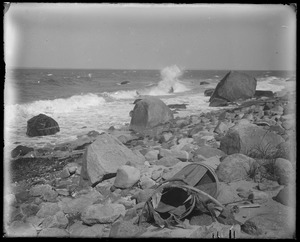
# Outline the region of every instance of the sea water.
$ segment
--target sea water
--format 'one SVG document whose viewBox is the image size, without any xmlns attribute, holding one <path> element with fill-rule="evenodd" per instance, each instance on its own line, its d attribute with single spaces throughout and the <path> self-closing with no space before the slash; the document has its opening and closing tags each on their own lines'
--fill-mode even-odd
<svg viewBox="0 0 300 242">
<path fill-rule="evenodd" d="M 175 116 L 186 116 L 221 109 L 214 107 L 209 107 L 209 97 L 204 97 L 204 91 L 209 88 L 214 88 L 229 70 L 183 70 L 175 65 L 159 70 L 101 70 L 59 69 L 12 69 L 6 71 L 4 97 L 4 126 L 5 150 L 9 152 L 18 145 L 24 145 L 36 148 L 51 144 L 53 145 L 74 140 L 81 134 L 85 134 L 92 130 L 101 132 L 112 126 L 116 128 L 124 127 L 130 123 L 129 113 L 134 107 L 133 101 L 143 95 L 157 96 L 167 104 L 187 104 L 186 110 L 179 111 Z M 257 78 L 257 90 L 269 90 L 276 92 L 286 87 L 286 79 L 295 78 L 295 73 L 280 71 L 241 71 Z M 26 136 L 27 120 L 41 113 L 45 114 L 56 120 L 60 127 L 60 132 L 50 136 L 32 137 Z M 204 81 L 209 84 L 199 85 Z"/>
</svg>

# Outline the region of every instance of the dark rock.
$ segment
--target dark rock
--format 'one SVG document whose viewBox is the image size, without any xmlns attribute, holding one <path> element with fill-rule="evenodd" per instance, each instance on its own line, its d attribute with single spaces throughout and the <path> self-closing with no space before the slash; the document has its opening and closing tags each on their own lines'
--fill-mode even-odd
<svg viewBox="0 0 300 242">
<path fill-rule="evenodd" d="M 210 84 L 208 82 L 204 81 L 203 81 L 199 83 L 201 84 L 199 85 L 203 85 Z"/>
<path fill-rule="evenodd" d="M 178 109 L 186 109 L 186 105 L 188 104 L 170 104 L 166 106 L 170 107 L 169 108 L 173 109 L 177 108 Z"/>
<path fill-rule="evenodd" d="M 96 137 L 101 134 L 97 131 L 91 130 L 93 131 L 88 132 L 87 135 L 87 136 L 92 137 Z"/>
<path fill-rule="evenodd" d="M 27 130 L 26 134 L 31 137 L 39 136 L 43 136 L 50 135 L 54 134 L 60 131 L 59 125 L 58 124 L 54 119 L 43 114 L 40 114 L 36 116 L 27 121 Z"/>
<path fill-rule="evenodd" d="M 214 88 L 210 88 L 208 90 L 207 88 L 204 92 L 204 95 L 207 96 L 211 96 L 213 93 L 215 89 Z"/>
<path fill-rule="evenodd" d="M 269 97 L 273 98 L 274 97 L 274 93 L 271 91 L 257 90 L 256 89 L 254 96 L 255 97 Z"/>
<path fill-rule="evenodd" d="M 263 231 L 257 227 L 257 225 L 253 222 L 249 220 L 248 220 L 243 224 L 241 226 L 241 230 L 246 233 L 252 235 L 261 235 Z"/>
<path fill-rule="evenodd" d="M 34 149 L 26 146 L 19 145 L 11 151 L 11 156 L 12 158 L 16 158 L 18 156 L 23 156 L 32 151 L 34 151 Z"/>
<path fill-rule="evenodd" d="M 210 106 L 223 105 L 224 105 L 224 102 L 221 102 L 222 100 L 231 102 L 239 100 L 244 100 L 250 98 L 254 96 L 257 83 L 256 79 L 244 73 L 239 72 L 235 71 L 229 71 L 225 76 L 218 84 L 215 89 L 215 90 L 211 97 L 209 101 L 210 102 Z"/>
<path fill-rule="evenodd" d="M 199 124 L 197 125 L 188 131 L 188 137 L 191 137 L 199 132 L 204 130 L 204 126 L 203 124 Z"/>
<path fill-rule="evenodd" d="M 164 102 L 159 99 L 155 97 L 146 97 L 135 102 L 135 106 L 133 110 L 129 129 L 139 133 L 144 134 L 148 131 L 152 131 L 154 127 L 167 123 L 172 120 L 173 120 L 173 116 L 172 112 L 169 108 Z M 163 132 L 163 126 L 161 130 L 155 130 L 159 133 Z"/>
<path fill-rule="evenodd" d="M 212 107 L 219 107 L 228 106 L 228 101 L 225 100 L 220 98 L 215 98 L 211 101 L 210 102 L 209 106 Z"/>
</svg>

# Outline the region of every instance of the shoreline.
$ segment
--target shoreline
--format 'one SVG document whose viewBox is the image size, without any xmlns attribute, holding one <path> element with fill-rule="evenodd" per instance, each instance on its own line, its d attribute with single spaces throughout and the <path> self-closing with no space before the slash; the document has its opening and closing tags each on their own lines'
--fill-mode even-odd
<svg viewBox="0 0 300 242">
<path fill-rule="evenodd" d="M 247 119 L 251 123 L 255 123 L 266 129 L 270 129 L 274 132 L 281 135 L 286 142 L 295 140 L 295 131 L 294 126 L 283 128 L 280 118 L 276 118 L 276 108 L 281 106 L 284 107 L 281 116 L 288 116 L 295 117 L 295 111 L 294 107 L 287 107 L 295 101 L 291 99 L 293 91 L 284 90 L 278 97 L 246 100 L 238 105 L 223 107 L 221 109 L 182 117 L 175 117 L 169 130 L 153 138 L 147 137 L 142 137 L 128 130 L 128 126 L 124 126 L 118 130 L 113 127 L 106 130 L 106 133 L 115 137 L 129 149 L 137 151 L 144 157 L 148 157 L 148 153 L 160 149 L 168 150 L 171 146 L 183 147 L 185 154 L 192 154 L 191 158 L 184 161 L 176 159 L 179 163 L 185 164 L 207 160 L 204 156 L 197 153 L 200 147 L 205 147 L 212 149 L 219 150 L 220 146 L 220 139 L 224 137 L 220 123 L 227 125 L 227 128 L 243 119 Z M 77 194 L 82 190 L 78 186 L 81 175 L 81 167 L 83 163 L 83 155 L 87 147 L 98 138 L 102 134 L 96 131 L 91 131 L 78 137 L 75 141 L 62 143 L 51 147 L 50 146 L 32 151 L 21 157 L 9 160 L 10 172 L 7 172 L 5 177 L 5 197 L 10 196 L 17 196 L 22 191 L 30 191 L 35 187 L 49 185 L 56 191 L 64 192 L 57 196 L 58 201 L 75 196 L 75 201 Z M 147 158 L 141 169 L 142 176 L 148 176 L 149 169 L 159 169 L 161 160 L 152 160 Z M 89 192 L 93 192 L 97 191 L 101 193 L 103 188 L 111 189 L 115 179 L 114 177 L 97 184 L 93 188 L 85 187 Z M 265 204 L 272 210 L 277 209 L 285 213 L 284 206 L 274 201 L 270 201 Z M 268 105 L 270 111 L 266 110 L 263 116 L 263 121 L 255 120 L 259 110 Z M 172 163 L 164 163 L 163 170 L 172 174 L 172 169 L 175 169 L 176 164 Z M 67 167 L 76 167 L 77 171 L 70 176 L 65 175 Z M 158 184 L 164 178 L 160 177 L 157 181 L 149 179 L 150 184 Z M 245 186 L 253 186 L 258 183 L 250 181 Z M 249 238 L 249 235 L 238 233 L 242 238 Z M 143 236 L 153 236 L 154 234 L 148 231 Z M 246 221 L 240 213 L 238 217 L 241 221 Z M 116 193 L 112 190 L 108 194 L 109 197 Z M 231 199 L 224 197 L 219 199 L 226 201 Z M 174 105 L 173 112 L 180 110 Z M 242 181 L 231 184 L 238 186 Z M 122 193 L 122 190 L 117 189 L 117 193 Z M 290 162 L 295 163 L 294 156 Z M 25 202 L 18 202 L 19 206 Z M 138 188 L 134 187 L 131 189 L 135 190 Z M 189 232 L 185 230 L 184 234 Z M 6 176 L 10 173 L 10 177 Z M 277 232 L 282 236 L 281 232 Z"/>
</svg>

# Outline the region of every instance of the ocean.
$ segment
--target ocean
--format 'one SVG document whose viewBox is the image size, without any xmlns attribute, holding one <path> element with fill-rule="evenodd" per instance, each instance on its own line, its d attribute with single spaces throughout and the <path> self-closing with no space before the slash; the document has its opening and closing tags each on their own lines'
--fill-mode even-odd
<svg viewBox="0 0 300 242">
<path fill-rule="evenodd" d="M 4 103 L 5 116 L 4 125 L 5 150 L 9 152 L 18 145 L 25 145 L 31 147 L 38 148 L 48 145 L 53 145 L 74 140 L 80 135 L 85 134 L 92 130 L 105 131 L 111 126 L 118 128 L 128 125 L 130 121 L 129 113 L 134 107 L 133 101 L 141 95 L 150 95 L 159 97 L 167 104 L 187 104 L 187 109 L 178 112 L 175 116 L 186 116 L 219 109 L 215 107 L 209 107 L 209 97 L 204 97 L 204 91 L 209 88 L 214 88 L 229 70 L 183 70 L 175 65 L 166 67 L 161 70 L 113 70 L 49 69 L 14 69 L 6 70 L 5 80 Z M 286 71 L 241 71 L 257 78 L 257 90 L 269 90 L 276 92 L 283 90 L 287 84 L 296 82 L 286 82 L 287 79 L 295 78 L 295 73 Z M 31 137 L 26 137 L 27 121 L 34 116 L 41 113 L 45 114 L 57 120 L 61 131 L 51 136 Z M 200 82 L 208 83 L 200 86 Z M 173 92 L 169 93 L 171 88 Z"/>
</svg>

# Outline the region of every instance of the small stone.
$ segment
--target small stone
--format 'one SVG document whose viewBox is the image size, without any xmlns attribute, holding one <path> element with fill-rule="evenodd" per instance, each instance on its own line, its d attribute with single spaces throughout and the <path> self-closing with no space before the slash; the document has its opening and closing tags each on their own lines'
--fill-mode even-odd
<svg viewBox="0 0 300 242">
<path fill-rule="evenodd" d="M 21 210 L 24 215 L 28 217 L 34 215 L 36 215 L 40 208 L 38 208 L 40 207 L 34 204 L 22 204 L 21 206 Z"/>
<path fill-rule="evenodd" d="M 148 161 L 157 160 L 158 158 L 159 151 L 157 150 L 152 150 L 148 151 L 145 155 L 145 159 Z"/>
<path fill-rule="evenodd" d="M 180 160 L 174 157 L 167 156 L 169 157 L 164 157 L 158 160 L 156 164 L 161 165 L 167 167 L 171 167 L 175 165 L 180 162 L 181 162 Z"/>
<path fill-rule="evenodd" d="M 92 224 L 101 223 L 112 223 L 122 215 L 123 216 L 125 215 L 126 211 L 124 205 L 120 204 L 109 204 L 105 205 L 99 204 L 95 204 L 89 206 L 85 208 L 81 214 L 81 218 L 84 223 L 92 225 Z"/>
<path fill-rule="evenodd" d="M 154 181 L 150 178 L 146 176 L 143 176 L 140 180 L 140 185 L 142 189 L 145 189 L 150 188 L 156 184 L 155 181 Z"/>
<path fill-rule="evenodd" d="M 259 204 L 267 202 L 269 198 L 269 196 L 266 192 L 260 191 L 253 191 L 249 194 L 248 199 L 249 200 L 253 202 L 251 203 L 261 203 Z"/>
<path fill-rule="evenodd" d="M 262 234 L 262 230 L 258 228 L 254 222 L 248 220 L 243 224 L 241 226 L 241 230 L 246 233 L 252 235 L 260 235 Z"/>
<path fill-rule="evenodd" d="M 28 200 L 30 196 L 30 195 L 29 191 L 22 191 L 20 192 L 15 194 L 15 195 L 17 202 L 22 203 Z"/>
<path fill-rule="evenodd" d="M 117 174 L 114 182 L 114 186 L 120 188 L 129 188 L 131 187 L 139 181 L 140 177 L 140 171 L 136 168 L 131 166 L 123 165 L 125 166 L 121 166 L 117 171 Z"/>
<path fill-rule="evenodd" d="M 79 237 L 90 238 L 103 238 L 105 233 L 105 225 L 101 224 L 95 224 L 91 226 L 87 226 L 80 232 Z"/>
<path fill-rule="evenodd" d="M 41 218 L 45 218 L 49 216 L 51 216 L 57 213 L 60 209 L 57 203 L 53 203 L 47 202 L 45 203 L 43 203 L 40 209 L 37 213 L 36 216 Z"/>
<path fill-rule="evenodd" d="M 69 221 L 68 220 L 64 213 L 62 211 L 58 211 L 54 216 L 50 216 L 46 218 L 45 219 L 42 224 L 43 227 L 46 228 L 63 228 L 63 229 L 67 227 Z"/>
<path fill-rule="evenodd" d="M 157 180 L 161 177 L 162 171 L 163 170 L 155 170 L 152 172 L 151 179 L 155 181 Z"/>
<path fill-rule="evenodd" d="M 60 172 L 60 176 L 62 179 L 67 178 L 70 176 L 70 173 L 68 168 L 65 168 Z"/>
<path fill-rule="evenodd" d="M 56 192 L 60 195 L 65 196 L 69 196 L 70 194 L 68 189 L 56 189 Z"/>
<path fill-rule="evenodd" d="M 58 228 L 46 228 L 42 230 L 41 230 L 39 234 L 38 233 L 38 237 L 57 237 L 55 238 L 60 237 L 68 237 L 70 236 L 68 232 L 66 230 Z"/>
</svg>

